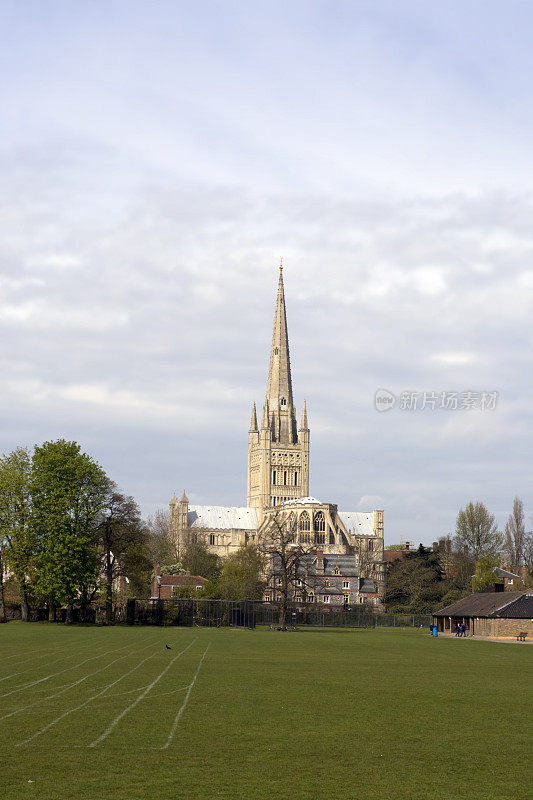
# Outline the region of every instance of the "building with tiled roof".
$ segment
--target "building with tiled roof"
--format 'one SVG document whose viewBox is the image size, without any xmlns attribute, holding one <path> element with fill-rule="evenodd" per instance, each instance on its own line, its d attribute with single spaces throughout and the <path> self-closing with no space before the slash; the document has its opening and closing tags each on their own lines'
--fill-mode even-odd
<svg viewBox="0 0 533 800">
<path fill-rule="evenodd" d="M 156 565 L 155 575 L 152 584 L 151 599 L 170 599 L 174 596 L 178 595 L 180 590 L 187 589 L 194 593 L 200 593 L 208 579 L 203 577 L 187 574 L 161 574 L 159 565 Z"/>
<path fill-rule="evenodd" d="M 527 633 L 529 637 L 533 637 L 533 593 L 529 591 L 505 591 L 496 584 L 491 589 L 474 593 L 433 613 L 433 620 L 440 632 L 453 632 L 456 625 L 464 623 L 468 634 L 472 636 L 485 636 L 493 638 L 513 638 L 522 632 Z"/>
</svg>

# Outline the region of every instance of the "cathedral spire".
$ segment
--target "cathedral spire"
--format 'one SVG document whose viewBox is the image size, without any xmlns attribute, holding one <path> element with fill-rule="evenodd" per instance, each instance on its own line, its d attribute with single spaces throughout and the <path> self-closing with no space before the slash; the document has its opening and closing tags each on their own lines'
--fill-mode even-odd
<svg viewBox="0 0 533 800">
<path fill-rule="evenodd" d="M 294 414 L 290 360 L 283 278 L 283 267 L 280 263 L 280 269 L 273 331 L 266 396 L 270 411 L 274 418 L 272 427 L 275 438 L 281 441 L 292 442 L 296 441 L 296 422 Z"/>
</svg>

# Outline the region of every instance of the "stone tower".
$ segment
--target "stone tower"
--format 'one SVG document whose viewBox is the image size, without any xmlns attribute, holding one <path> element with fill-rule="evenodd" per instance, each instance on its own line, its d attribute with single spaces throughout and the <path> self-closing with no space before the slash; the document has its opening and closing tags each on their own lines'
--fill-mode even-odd
<svg viewBox="0 0 533 800">
<path fill-rule="evenodd" d="M 307 422 L 306 404 L 304 400 L 300 430 L 297 429 L 296 414 L 293 398 L 282 267 L 280 270 L 266 395 L 260 429 L 258 425 L 255 402 L 253 406 L 249 433 L 248 460 L 247 505 L 257 509 L 259 524 L 262 520 L 263 510 L 288 500 L 309 496 L 309 450 L 310 434 Z"/>
</svg>

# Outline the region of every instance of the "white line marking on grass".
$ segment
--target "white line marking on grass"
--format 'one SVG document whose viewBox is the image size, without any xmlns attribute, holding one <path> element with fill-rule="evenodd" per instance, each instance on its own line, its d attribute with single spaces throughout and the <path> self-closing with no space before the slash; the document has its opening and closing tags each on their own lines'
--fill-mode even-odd
<svg viewBox="0 0 533 800">
<path fill-rule="evenodd" d="M 119 714 L 115 718 L 105 731 L 98 738 L 88 745 L 88 747 L 96 747 L 111 733 L 114 728 L 128 712 L 134 708 L 151 690 L 168 671 L 174 662 L 187 650 L 191 647 L 195 640 L 193 640 L 190 644 L 174 657 L 171 660 L 165 669 L 150 683 L 142 694 Z"/>
<path fill-rule="evenodd" d="M 46 681 L 62 673 L 73 670 L 94 659 L 99 658 L 123 648 L 114 648 L 98 655 L 90 657 L 75 665 L 66 668 L 37 680 L 26 684 L 12 690 L 0 696 L 0 699 L 21 691 Z"/>
<path fill-rule="evenodd" d="M 191 692 L 199 673 L 203 662 L 211 643 L 209 642 L 201 658 L 196 672 L 192 681 L 189 685 L 188 690 L 182 705 L 178 711 L 174 720 L 166 742 L 160 749 L 167 749 L 171 743 L 178 725 L 180 718 L 186 707 Z"/>
<path fill-rule="evenodd" d="M 0 682 L 19 675 L 24 674 L 33 670 L 38 670 L 40 661 L 46 661 L 46 657 L 41 652 L 33 658 L 30 658 L 29 661 L 34 661 L 36 657 L 38 660 L 37 664 L 16 673 L 0 678 Z M 48 667 L 68 657 L 68 652 L 72 650 L 72 645 L 68 645 L 65 649 L 60 651 L 64 655 L 60 655 L 52 661 L 44 665 Z M 92 652 L 95 650 L 90 646 L 79 648 L 83 651 L 90 647 Z M 57 654 L 58 650 L 54 649 L 46 652 L 50 652 Z"/>
<path fill-rule="evenodd" d="M 135 651 L 130 651 L 130 652 L 112 661 L 108 664 L 86 675 L 74 682 L 61 687 L 60 690 L 51 695 L 37 700 L 33 703 L 17 709 L 1 717 L 0 720 L 1 721 L 33 707 L 39 704 L 57 697 L 65 692 L 69 689 L 80 684 L 89 678 L 103 671 L 118 661 L 130 656 Z"/>
<path fill-rule="evenodd" d="M 107 685 L 101 690 L 79 705 L 68 710 L 32 735 L 32 736 L 21 742 L 17 743 L 17 747 L 27 744 L 48 730 L 58 722 L 67 716 L 84 707 L 94 700 L 101 696 L 111 688 L 137 669 L 148 660 L 156 655 L 154 652 L 153 654 L 143 659 L 134 667 L 112 682 Z M 188 646 L 190 647 L 194 642 L 194 641 Z"/>
</svg>

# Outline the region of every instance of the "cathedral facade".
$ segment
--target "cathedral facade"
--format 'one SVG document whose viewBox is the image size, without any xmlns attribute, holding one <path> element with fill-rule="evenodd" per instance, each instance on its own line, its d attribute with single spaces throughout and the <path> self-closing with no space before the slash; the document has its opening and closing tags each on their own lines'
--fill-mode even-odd
<svg viewBox="0 0 533 800">
<path fill-rule="evenodd" d="M 247 505 L 242 507 L 191 505 L 184 491 L 179 501 L 174 495 L 170 502 L 170 528 L 179 553 L 180 545 L 191 538 L 204 540 L 212 552 L 225 557 L 242 545 L 254 543 L 274 516 L 288 519 L 297 530 L 298 541 L 307 548 L 316 546 L 318 554 L 355 555 L 360 576 L 374 580 L 377 594 L 383 594 L 383 510 L 362 511 L 339 511 L 336 503 L 322 502 L 309 495 L 310 431 L 308 425 L 306 403 L 304 399 L 299 427 L 293 395 L 282 267 L 280 267 L 266 394 L 259 425 L 255 403 L 253 404 L 248 438 Z"/>
</svg>

